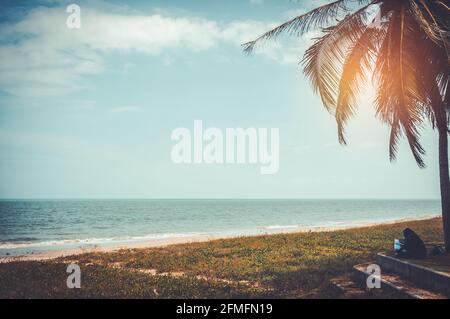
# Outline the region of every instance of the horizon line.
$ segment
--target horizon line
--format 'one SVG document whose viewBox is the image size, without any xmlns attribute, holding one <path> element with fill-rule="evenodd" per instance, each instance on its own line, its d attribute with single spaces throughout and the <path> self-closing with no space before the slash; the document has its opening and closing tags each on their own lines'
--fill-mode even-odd
<svg viewBox="0 0 450 319">
<path fill-rule="evenodd" d="M 0 201 L 9 200 L 440 200 L 440 198 L 362 198 L 364 197 L 358 198 L 306 198 L 284 197 L 273 197 L 268 198 L 248 197 L 243 198 L 235 197 L 168 197 L 162 197 L 156 198 L 148 197 L 150 198 L 130 197 L 119 198 L 105 197 L 51 197 L 47 198 L 43 197 L 16 197 L 4 198 L 0 197 Z"/>
</svg>

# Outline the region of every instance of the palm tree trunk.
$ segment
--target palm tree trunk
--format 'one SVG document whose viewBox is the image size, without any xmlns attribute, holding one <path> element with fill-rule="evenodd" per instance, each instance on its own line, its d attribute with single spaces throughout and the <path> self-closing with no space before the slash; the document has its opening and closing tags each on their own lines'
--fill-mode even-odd
<svg viewBox="0 0 450 319">
<path fill-rule="evenodd" d="M 441 197 L 442 213 L 444 234 L 445 248 L 447 253 L 450 253 L 450 180 L 449 173 L 448 150 L 448 132 L 446 123 L 444 121 L 444 125 L 438 125 L 439 137 L 439 156 L 440 178 Z"/>
</svg>

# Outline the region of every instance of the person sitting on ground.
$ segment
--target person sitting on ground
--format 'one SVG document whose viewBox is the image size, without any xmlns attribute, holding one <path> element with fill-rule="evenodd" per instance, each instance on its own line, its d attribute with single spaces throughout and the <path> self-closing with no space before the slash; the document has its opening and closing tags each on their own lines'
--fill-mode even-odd
<svg viewBox="0 0 450 319">
<path fill-rule="evenodd" d="M 398 257 L 405 258 L 417 259 L 421 259 L 426 258 L 427 253 L 425 245 L 421 238 L 410 228 L 406 228 L 403 233 L 405 239 L 401 241 L 401 248 L 396 251 Z"/>
</svg>

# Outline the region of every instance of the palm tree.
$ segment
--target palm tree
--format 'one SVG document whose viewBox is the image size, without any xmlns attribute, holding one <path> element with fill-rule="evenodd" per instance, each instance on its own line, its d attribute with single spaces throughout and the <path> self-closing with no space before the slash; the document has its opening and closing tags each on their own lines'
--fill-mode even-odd
<svg viewBox="0 0 450 319">
<path fill-rule="evenodd" d="M 364 84 L 371 79 L 376 89 L 375 105 L 377 117 L 390 126 L 389 152 L 391 160 L 395 160 L 399 138 L 404 135 L 408 142 L 415 160 L 420 168 L 426 167 L 423 158 L 425 152 L 419 141 L 421 128 L 428 121 L 439 134 L 439 163 L 442 212 L 446 252 L 450 252 L 450 185 L 448 155 L 448 138 L 450 123 L 450 5 L 448 0 L 339 0 L 328 3 L 288 21 L 262 35 L 255 40 L 244 44 L 244 50 L 249 53 L 266 40 L 274 38 L 283 33 L 300 36 L 309 31 L 318 30 L 322 33 L 306 51 L 303 58 L 304 72 L 311 82 L 314 89 L 320 96 L 325 108 L 334 115 L 337 122 L 338 136 L 341 144 L 346 144 L 345 133 L 345 126 L 349 118 L 353 116 L 357 109 L 357 96 Z"/>
</svg>

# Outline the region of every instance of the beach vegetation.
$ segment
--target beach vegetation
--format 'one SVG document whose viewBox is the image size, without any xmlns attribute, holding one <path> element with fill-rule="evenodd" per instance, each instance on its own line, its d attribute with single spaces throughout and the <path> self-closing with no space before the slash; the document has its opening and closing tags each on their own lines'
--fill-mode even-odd
<svg viewBox="0 0 450 319">
<path fill-rule="evenodd" d="M 336 276 L 351 274 L 353 265 L 374 260 L 376 253 L 392 251 L 394 238 L 399 238 L 406 227 L 412 228 L 428 243 L 438 243 L 442 237 L 442 222 L 440 218 L 434 219 L 335 231 L 291 233 L 244 237 L 150 248 L 124 249 L 113 252 L 92 252 L 44 261 L 14 261 L 0 264 L 0 298 L 335 298 L 336 294 L 329 281 Z M 81 270 L 81 289 L 68 289 L 66 284 L 67 276 L 67 266 L 73 263 L 79 265 Z"/>
</svg>

